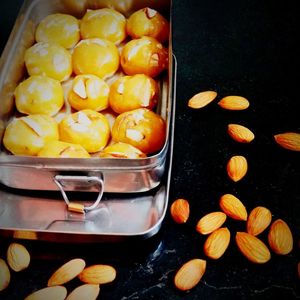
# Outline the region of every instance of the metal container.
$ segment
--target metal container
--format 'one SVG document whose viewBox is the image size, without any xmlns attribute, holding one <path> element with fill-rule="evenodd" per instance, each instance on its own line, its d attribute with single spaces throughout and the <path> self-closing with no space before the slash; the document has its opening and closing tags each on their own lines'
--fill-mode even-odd
<svg viewBox="0 0 300 300">
<path fill-rule="evenodd" d="M 143 239 L 151 237 L 159 231 L 167 209 L 171 174 L 174 128 L 176 73 L 176 61 L 172 54 L 171 35 L 169 41 L 169 69 L 159 78 L 160 90 L 160 101 L 156 111 L 167 123 L 167 134 L 165 144 L 159 153 L 142 159 L 95 158 L 80 159 L 63 158 L 45 158 L 9 155 L 2 145 L 0 151 L 0 235 L 24 239 L 33 239 L 60 242 L 79 242 L 120 241 L 128 239 Z M 0 136 L 2 138 L 6 125 L 15 114 L 13 93 L 17 85 L 25 77 L 24 53 L 34 42 L 34 35 L 37 24 L 47 15 L 58 12 L 72 14 L 80 19 L 88 7 L 94 9 L 111 6 L 126 16 L 139 9 L 147 6 L 156 9 L 166 17 L 170 17 L 171 7 L 171 0 L 52 0 L 25 0 L 3 53 L 0 62 Z M 67 205 L 71 201 L 84 205 L 84 210 L 81 214 L 68 210 Z"/>
<path fill-rule="evenodd" d="M 132 193 L 149 191 L 160 184 L 166 166 L 166 156 L 170 146 L 170 137 L 173 132 L 171 118 L 174 109 L 172 100 L 173 76 L 173 66 L 171 37 L 170 35 L 169 48 L 169 69 L 160 79 L 160 101 L 156 112 L 165 119 L 167 126 L 167 135 L 165 144 L 160 152 L 146 158 L 138 159 L 92 158 L 79 159 L 63 158 L 44 158 L 9 155 L 2 145 L 0 159 L 0 183 L 13 188 L 33 190 L 58 190 L 62 188 L 66 191 L 97 191 L 119 193 Z M 111 7 L 117 9 L 126 16 L 143 7 L 149 6 L 163 13 L 166 17 L 170 17 L 171 0 L 156 1 L 138 0 L 109 1 L 101 0 L 86 1 L 64 0 L 35 0 L 31 1 L 25 0 L 1 58 L 0 67 L 0 137 L 2 137 L 7 123 L 15 113 L 13 92 L 18 83 L 24 78 L 25 68 L 23 59 L 25 50 L 34 43 L 34 35 L 37 24 L 47 15 L 58 12 L 71 14 L 79 18 L 83 16 L 87 8 L 95 9 L 105 7 Z"/>
</svg>

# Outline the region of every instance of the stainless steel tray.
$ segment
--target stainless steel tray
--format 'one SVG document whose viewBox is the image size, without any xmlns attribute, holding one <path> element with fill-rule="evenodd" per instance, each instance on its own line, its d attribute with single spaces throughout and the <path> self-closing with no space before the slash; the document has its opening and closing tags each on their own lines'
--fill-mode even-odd
<svg viewBox="0 0 300 300">
<path fill-rule="evenodd" d="M 161 96 L 157 111 L 165 120 L 167 125 L 167 137 L 164 147 L 159 153 L 143 159 L 125 159 L 97 158 L 79 159 L 43 158 L 8 155 L 2 147 L 0 157 L 0 183 L 13 188 L 35 190 L 59 190 L 57 183 L 59 177 L 62 183 L 69 183 L 64 185 L 64 191 L 99 191 L 99 184 L 92 184 L 94 177 L 101 178 L 101 183 L 100 189 L 105 192 L 122 193 L 131 193 L 148 191 L 156 187 L 160 184 L 166 165 L 166 159 L 173 130 L 171 120 L 173 109 L 172 88 L 175 88 L 174 81 L 171 38 L 170 36 L 169 48 L 170 60 L 168 72 L 160 81 Z M 155 1 L 146 0 L 126 1 L 113 1 L 96 0 L 91 1 L 37 0 L 25 0 L 7 44 L 3 52 L 0 63 L 0 137 L 2 136 L 7 123 L 14 114 L 14 104 L 13 93 L 16 86 L 24 77 L 25 71 L 23 58 L 25 50 L 33 44 L 35 28 L 42 18 L 49 14 L 57 12 L 72 14 L 80 18 L 87 8 L 114 7 L 126 15 L 142 7 L 149 6 L 161 11 L 166 16 L 170 15 L 171 5 L 171 0 Z M 74 176 L 74 181 L 69 179 Z M 68 5 L 73 2 L 73 6 Z"/>
</svg>

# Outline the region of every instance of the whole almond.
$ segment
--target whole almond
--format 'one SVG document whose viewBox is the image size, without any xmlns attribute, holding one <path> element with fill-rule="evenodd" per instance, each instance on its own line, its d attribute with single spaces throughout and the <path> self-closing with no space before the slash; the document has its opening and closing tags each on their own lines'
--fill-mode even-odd
<svg viewBox="0 0 300 300">
<path fill-rule="evenodd" d="M 103 284 L 112 282 L 116 277 L 116 271 L 112 266 L 108 265 L 103 265 L 99 264 L 97 265 L 93 265 L 86 268 L 78 275 L 79 279 L 83 282 L 91 284 Z"/>
<path fill-rule="evenodd" d="M 228 127 L 228 133 L 231 138 L 236 141 L 242 143 L 250 143 L 255 137 L 252 131 L 246 127 L 238 124 L 229 124 Z"/>
<path fill-rule="evenodd" d="M 2 291 L 7 288 L 10 282 L 11 277 L 9 269 L 6 263 L 3 259 L 0 258 L 0 291 Z"/>
<path fill-rule="evenodd" d="M 227 96 L 223 98 L 218 102 L 218 105 L 224 109 L 231 110 L 244 110 L 248 108 L 249 106 L 249 102 L 246 98 L 239 96 Z"/>
<path fill-rule="evenodd" d="M 85 284 L 76 288 L 70 293 L 66 299 L 67 300 L 96 300 L 99 294 L 100 290 L 100 286 L 96 284 Z"/>
<path fill-rule="evenodd" d="M 241 220 L 246 221 L 247 219 L 247 211 L 245 207 L 241 201 L 238 198 L 231 194 L 224 194 L 220 199 L 219 203 L 220 207 L 225 214 L 230 217 L 236 220 Z"/>
<path fill-rule="evenodd" d="M 191 289 L 197 285 L 200 281 L 205 272 L 206 268 L 206 261 L 201 259 L 192 259 L 181 266 L 181 267 L 177 272 L 174 279 L 174 283 L 177 289 L 181 290 L 182 291 L 186 291 Z"/>
<path fill-rule="evenodd" d="M 230 231 L 225 226 L 224 228 L 220 228 L 211 233 L 206 240 L 204 244 L 204 252 L 209 258 L 216 259 L 220 258 L 223 255 L 227 248 L 229 244 L 230 240 Z"/>
<path fill-rule="evenodd" d="M 38 290 L 27 296 L 24 300 L 63 300 L 66 298 L 67 294 L 67 290 L 65 287 L 61 286 L 54 286 L 52 287 L 48 287 Z"/>
<path fill-rule="evenodd" d="M 85 267 L 85 265 L 86 265 L 84 260 L 79 258 L 77 258 L 69 261 L 56 270 L 49 279 L 47 284 L 48 286 L 52 286 L 61 285 L 67 282 L 68 282 L 80 274 Z"/>
<path fill-rule="evenodd" d="M 11 243 L 8 248 L 7 251 L 7 260 L 8 264 L 11 268 L 13 270 L 16 272 L 22 271 L 28 267 L 30 262 L 30 255 L 28 251 L 23 245 L 16 243 Z"/>
<path fill-rule="evenodd" d="M 260 240 L 256 237 L 252 235 L 245 232 L 237 232 L 236 235 L 236 242 L 239 249 L 246 258 L 252 262 L 259 264 L 261 264 L 265 263 L 270 260 L 271 256 L 270 252 L 266 245 Z"/>
<path fill-rule="evenodd" d="M 259 206 L 255 208 L 250 212 L 247 222 L 247 232 L 252 235 L 256 236 L 263 232 L 270 224 L 272 219 L 272 215 L 269 209 Z"/>
<path fill-rule="evenodd" d="M 248 169 L 248 164 L 246 158 L 243 156 L 234 156 L 229 159 L 229 160 L 226 167 L 228 176 L 235 182 L 237 182 L 241 180 L 246 174 Z"/>
<path fill-rule="evenodd" d="M 198 222 L 196 226 L 196 230 L 201 234 L 205 234 L 203 235 L 209 234 L 222 226 L 226 219 L 226 214 L 222 212 L 218 211 L 217 212 L 213 212 L 206 215 L 201 218 Z"/>
<path fill-rule="evenodd" d="M 278 219 L 272 223 L 268 234 L 268 240 L 270 248 L 271 248 L 276 254 L 285 255 L 291 252 L 293 248 L 293 237 L 290 229 L 288 225 L 283 220 L 279 219 Z"/>
<path fill-rule="evenodd" d="M 171 215 L 173 219 L 175 222 L 180 224 L 184 223 L 188 220 L 190 212 L 189 203 L 187 200 L 183 199 L 176 199 L 172 204 L 170 209 Z"/>
<path fill-rule="evenodd" d="M 291 132 L 285 132 L 287 133 L 278 134 L 274 136 L 276 142 L 282 147 L 289 150 L 296 151 L 300 151 L 300 135 L 299 133 Z"/>
<path fill-rule="evenodd" d="M 201 92 L 195 95 L 190 99 L 189 98 L 188 105 L 189 107 L 195 109 L 199 109 L 204 107 L 210 103 L 217 97 L 217 93 L 214 91 L 203 91 L 205 92 Z"/>
</svg>

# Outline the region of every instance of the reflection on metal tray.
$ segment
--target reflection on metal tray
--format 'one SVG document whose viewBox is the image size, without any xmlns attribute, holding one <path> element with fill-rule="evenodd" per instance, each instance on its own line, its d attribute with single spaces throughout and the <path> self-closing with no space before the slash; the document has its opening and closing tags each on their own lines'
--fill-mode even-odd
<svg viewBox="0 0 300 300">
<path fill-rule="evenodd" d="M 160 102 L 156 111 L 165 119 L 167 126 L 167 135 L 165 144 L 160 152 L 143 159 L 87 158 L 78 159 L 66 158 L 44 158 L 8 155 L 2 147 L 0 157 L 0 182 L 7 186 L 20 189 L 39 190 L 59 190 L 54 180 L 56 175 L 77 176 L 98 176 L 103 178 L 103 192 L 121 193 L 144 192 L 156 188 L 160 183 L 165 170 L 166 156 L 169 149 L 170 138 L 173 133 L 171 118 L 173 111 L 172 89 L 175 88 L 171 40 L 170 36 L 169 45 L 169 68 L 159 80 L 160 88 Z M 0 63 L 0 138 L 3 133 L 9 119 L 14 116 L 14 102 L 13 93 L 15 88 L 25 75 L 24 58 L 24 51 L 34 43 L 34 34 L 37 24 L 47 15 L 58 12 L 72 14 L 80 18 L 88 8 L 113 7 L 122 12 L 127 16 L 137 9 L 148 6 L 154 8 L 163 13 L 166 17 L 170 17 L 171 0 L 156 1 L 146 0 L 115 1 L 95 0 L 70 1 L 25 0 L 7 44 L 3 52 Z M 65 190 L 72 190 L 97 191 L 96 187 L 92 185 L 85 186 L 81 184 L 74 186 L 70 186 Z"/>
</svg>

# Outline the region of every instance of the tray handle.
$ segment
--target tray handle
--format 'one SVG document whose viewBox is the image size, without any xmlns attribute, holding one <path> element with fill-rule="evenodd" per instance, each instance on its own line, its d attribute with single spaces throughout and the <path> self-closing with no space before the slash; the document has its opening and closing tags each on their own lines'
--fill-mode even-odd
<svg viewBox="0 0 300 300">
<path fill-rule="evenodd" d="M 56 184 L 58 187 L 68 207 L 72 207 L 72 204 L 68 198 L 68 197 L 65 191 L 65 188 L 71 185 L 71 186 L 75 187 L 79 185 L 88 186 L 93 185 L 97 185 L 99 189 L 99 193 L 96 200 L 95 201 L 92 205 L 88 206 L 84 206 L 80 204 L 78 205 L 82 207 L 82 211 L 78 210 L 77 212 L 82 212 L 82 213 L 93 210 L 93 209 L 97 208 L 98 205 L 102 198 L 104 190 L 104 183 L 103 176 L 88 176 L 66 175 L 55 175 L 53 179 Z"/>
</svg>

